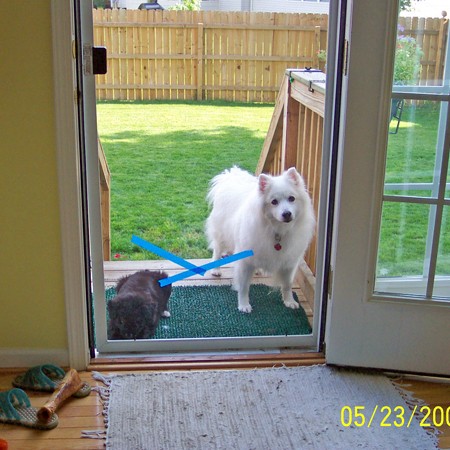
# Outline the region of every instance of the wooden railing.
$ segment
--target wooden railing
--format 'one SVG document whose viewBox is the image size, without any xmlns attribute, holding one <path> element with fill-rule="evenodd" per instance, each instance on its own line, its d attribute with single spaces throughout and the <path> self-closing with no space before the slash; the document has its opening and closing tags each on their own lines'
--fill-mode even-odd
<svg viewBox="0 0 450 450">
<path fill-rule="evenodd" d="M 102 236 L 103 256 L 105 262 L 110 260 L 111 247 L 110 228 L 110 190 L 111 176 L 103 148 L 99 139 L 98 141 L 98 150 L 99 166 L 101 213 L 101 224 Z"/>
<path fill-rule="evenodd" d="M 325 97 L 325 74 L 319 71 L 313 71 L 290 69 L 286 72 L 280 88 L 269 128 L 257 167 L 256 174 L 267 173 L 277 175 L 291 167 L 295 167 L 302 174 L 313 202 L 316 218 L 318 218 L 321 174 L 323 124 Z M 316 265 L 316 236 L 305 255 L 305 261 L 311 272 L 315 275 Z"/>
</svg>

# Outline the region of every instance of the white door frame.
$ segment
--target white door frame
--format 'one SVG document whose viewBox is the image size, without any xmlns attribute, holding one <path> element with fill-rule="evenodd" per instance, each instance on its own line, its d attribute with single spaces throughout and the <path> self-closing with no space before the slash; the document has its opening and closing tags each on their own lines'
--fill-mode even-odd
<svg viewBox="0 0 450 450">
<path fill-rule="evenodd" d="M 379 216 L 381 205 L 381 193 L 376 195 L 382 186 L 388 133 L 388 124 L 386 119 L 389 115 L 398 0 L 356 0 L 350 7 L 349 16 L 351 20 L 347 37 L 349 41 L 348 73 L 345 84 L 344 107 L 345 115 L 341 124 L 341 135 L 337 195 L 340 203 L 336 209 L 333 255 L 333 274 L 332 293 L 328 308 L 326 338 L 326 358 L 328 363 L 334 364 L 439 374 L 450 374 L 450 360 L 444 357 L 450 341 L 450 302 L 441 307 L 419 302 L 411 303 L 375 299 L 367 288 L 373 278 L 370 243 L 374 235 L 378 236 Z"/>
<path fill-rule="evenodd" d="M 85 274 L 85 237 L 83 231 L 83 208 L 80 166 L 81 151 L 79 141 L 79 126 L 77 110 L 77 82 L 75 52 L 74 0 L 51 0 L 53 42 L 57 148 L 63 264 L 69 361 L 69 365 L 80 370 L 86 368 L 90 361 L 88 335 L 87 308 L 88 302 L 86 285 L 89 281 Z M 203 349 L 224 349 L 230 346 L 232 339 L 234 346 L 241 348 L 257 348 L 280 347 L 278 338 L 257 337 L 240 340 L 236 338 L 226 339 L 203 339 Z M 104 297 L 103 262 L 101 244 L 100 231 L 91 229 L 91 238 L 90 242 L 92 271 L 98 273 L 92 277 L 98 281 L 93 285 L 95 298 Z M 306 348 L 317 348 L 319 336 L 319 314 L 316 314 L 313 326 L 315 330 L 314 335 L 301 336 L 302 345 Z M 161 342 L 152 351 L 172 351 L 175 343 L 179 350 L 191 350 L 192 345 L 186 342 L 171 340 L 173 342 Z M 89 214 L 100 227 L 100 198 L 94 191 L 94 196 L 89 199 Z M 129 342 L 96 342 L 110 351 L 129 351 Z M 98 162 L 96 153 L 87 155 L 94 170 L 88 177 L 95 178 Z M 86 90 L 94 90 L 94 76 L 83 77 Z M 144 342 L 133 343 L 133 351 L 148 351 L 148 345 Z M 96 317 L 99 322 L 106 322 L 106 309 L 96 309 Z M 283 338 L 284 345 L 298 346 L 298 337 Z M 96 137 L 88 136 L 90 148 L 96 149 Z M 88 43 L 93 30 L 87 30 Z M 86 4 L 86 0 L 81 1 Z"/>
<path fill-rule="evenodd" d="M 212 351 L 273 349 L 277 350 L 281 348 L 290 347 L 307 351 L 317 351 L 319 347 L 322 300 L 321 289 L 317 288 L 315 295 L 314 306 L 315 311 L 311 335 L 284 336 L 232 337 L 224 338 L 210 338 L 153 340 L 153 339 L 136 341 L 124 340 L 107 340 L 107 323 L 103 284 L 103 261 L 99 262 L 98 257 L 101 253 L 101 247 L 95 248 L 94 245 L 101 244 L 99 229 L 95 235 L 95 230 L 91 229 L 91 241 L 92 263 L 96 333 L 96 347 L 100 354 L 136 352 Z M 321 217 L 326 217 L 326 199 L 328 176 L 327 157 L 325 153 L 324 158 L 321 192 Z M 94 206 L 91 210 L 91 205 L 99 202 L 96 195 L 89 206 L 89 221 L 97 226 L 102 222 L 98 216 L 100 209 L 96 210 Z M 85 38 L 91 39 L 92 33 L 92 21 L 90 17 L 90 11 L 86 11 L 83 23 L 87 28 Z M 90 94 L 86 92 L 85 109 L 95 109 L 95 103 L 91 104 L 96 92 Z M 318 237 L 319 249 L 323 247 L 326 229 L 320 224 Z M 316 286 L 321 286 L 322 274 L 321 260 L 318 260 L 318 272 Z M 95 175 L 91 180 L 91 185 L 95 188 Z M 93 90 L 95 86 L 88 84 L 88 89 Z M 91 164 L 97 164 L 97 160 L 91 159 Z M 87 0 L 81 0 L 83 4 Z M 330 86 L 329 91 L 334 90 Z M 101 267 L 101 274 L 98 268 Z"/>
<path fill-rule="evenodd" d="M 77 108 L 77 86 L 74 44 L 75 40 L 73 0 L 51 0 L 53 56 L 55 111 L 55 127 L 59 189 L 59 201 L 61 228 L 61 238 L 68 346 L 68 364 L 78 370 L 85 370 L 90 361 L 88 337 L 85 262 L 80 173 L 80 153 Z"/>
<path fill-rule="evenodd" d="M 79 96 L 77 74 L 77 55 L 74 10 L 74 0 L 51 0 L 54 79 L 55 116 L 55 128 L 57 157 L 63 267 L 68 345 L 68 364 L 79 371 L 85 369 L 90 361 L 88 313 L 90 281 L 86 274 L 86 259 L 90 258 L 91 269 L 97 281 L 94 285 L 94 295 L 104 296 L 103 269 L 103 258 L 101 236 L 101 214 L 99 189 L 91 189 L 87 198 L 89 214 L 94 220 L 90 224 L 91 239 L 89 239 L 90 253 L 86 254 L 86 238 L 84 228 L 81 165 L 82 152 L 80 146 L 80 139 L 84 139 L 86 147 L 91 152 L 86 152 L 86 177 L 95 186 L 99 179 L 95 106 L 82 102 L 83 112 L 85 120 L 83 133 L 80 133 L 79 110 Z M 92 70 L 92 26 L 85 31 L 84 41 L 89 54 L 83 56 L 83 92 L 87 97 L 95 98 L 95 82 Z M 90 0 L 80 0 L 81 14 L 90 13 Z"/>
</svg>

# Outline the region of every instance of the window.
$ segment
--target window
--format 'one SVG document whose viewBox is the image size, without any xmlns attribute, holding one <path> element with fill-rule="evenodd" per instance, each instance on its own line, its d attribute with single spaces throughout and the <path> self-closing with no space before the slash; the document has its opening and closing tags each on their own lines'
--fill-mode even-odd
<svg viewBox="0 0 450 450">
<path fill-rule="evenodd" d="M 445 27 L 441 26 L 434 32 L 431 21 L 425 18 L 420 29 L 414 28 L 412 21 L 400 18 L 395 59 L 393 97 L 391 104 L 391 123 L 385 167 L 380 233 L 374 290 L 375 294 L 412 296 L 422 299 L 450 299 L 450 180 L 448 163 L 450 142 L 449 133 L 449 84 L 448 49 L 442 49 L 442 61 L 436 61 L 433 72 L 428 66 L 432 53 L 431 46 L 445 42 Z"/>
</svg>

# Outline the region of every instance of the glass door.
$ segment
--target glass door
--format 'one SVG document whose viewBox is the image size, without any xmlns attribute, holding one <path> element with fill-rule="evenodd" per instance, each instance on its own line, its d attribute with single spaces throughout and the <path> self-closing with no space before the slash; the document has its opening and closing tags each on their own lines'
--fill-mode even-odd
<svg viewBox="0 0 450 450">
<path fill-rule="evenodd" d="M 369 1 L 353 2 L 348 11 L 352 23 L 348 31 L 349 51 L 345 101 L 346 116 L 341 129 L 339 184 L 339 208 L 337 212 L 333 261 L 334 277 L 327 324 L 327 359 L 330 363 L 429 373 L 450 373 L 450 361 L 446 357 L 450 335 L 450 280 L 449 170 L 450 126 L 448 110 L 450 99 L 448 33 L 448 21 L 444 19 L 406 18 L 397 1 L 384 0 L 375 4 Z M 370 35 L 370 55 L 364 45 Z"/>
<path fill-rule="evenodd" d="M 420 301 L 450 301 L 450 272 L 449 171 L 448 166 L 450 141 L 449 112 L 450 76 L 448 34 L 448 22 L 444 19 L 430 19 L 417 21 L 409 17 L 399 16 L 397 31 L 389 134 L 386 158 L 381 213 L 380 235 L 377 252 L 375 277 L 373 289 L 375 296 L 402 296 Z M 435 61 L 432 68 L 429 60 L 433 57 Z"/>
<path fill-rule="evenodd" d="M 179 338 L 145 338 L 136 340 L 123 338 L 108 339 L 108 312 L 106 308 L 106 301 L 112 300 L 105 293 L 105 285 L 106 281 L 103 271 L 103 261 L 100 261 L 101 255 L 101 240 L 99 228 L 99 213 L 98 178 L 88 179 L 88 191 L 93 193 L 92 208 L 98 209 L 92 214 L 89 210 L 91 248 L 92 280 L 94 304 L 95 348 L 101 353 L 122 352 L 147 352 L 202 351 L 264 349 L 278 349 L 286 347 L 316 351 L 319 347 L 320 312 L 321 304 L 321 291 L 316 292 L 314 302 L 314 316 L 311 325 L 305 334 L 285 332 L 287 324 L 283 323 L 282 332 L 276 333 L 272 332 L 273 327 L 267 327 L 268 333 L 242 336 L 238 334 L 228 337 L 219 337 L 215 336 Z M 83 48 L 92 46 L 93 38 L 92 9 L 89 9 L 89 1 L 83 1 L 83 13 L 81 26 L 84 30 L 83 35 L 85 42 L 81 43 Z M 168 266 L 161 266 L 159 261 L 126 261 L 127 265 L 123 271 L 122 275 L 127 275 L 133 272 L 144 268 L 155 269 L 164 269 Z M 95 120 L 95 91 L 92 78 L 86 84 L 87 88 L 84 92 L 83 97 L 85 108 L 91 112 L 90 119 Z M 318 249 L 323 248 L 325 232 L 324 228 L 319 222 Z M 321 179 L 320 193 L 326 191 L 328 179 L 326 166 Z M 158 46 L 148 51 L 149 59 L 165 59 L 158 52 Z M 176 188 L 169 176 L 159 182 L 165 184 L 168 190 Z M 88 163 L 95 167 L 98 175 L 97 160 L 97 155 L 94 150 Z M 319 287 L 323 270 L 319 260 L 317 271 L 317 284 Z M 97 136 L 95 132 L 89 141 L 92 149 L 97 149 Z M 321 207 L 324 212 L 319 220 L 324 220 L 326 216 L 324 207 L 325 203 L 321 201 Z M 329 23 L 337 22 L 336 16 L 330 13 Z M 138 21 L 132 21 L 128 28 L 138 27 Z M 160 202 L 161 198 L 152 198 L 149 194 L 148 201 Z M 183 186 L 187 191 L 195 189 L 198 186 Z M 167 27 L 163 24 L 163 35 L 167 36 Z M 244 319 L 251 322 L 254 316 L 248 315 Z M 170 42 L 178 42 L 175 33 Z M 202 135 L 201 127 L 196 131 L 196 135 Z M 112 16 L 116 17 L 120 14 L 116 10 Z M 111 185 L 114 190 L 114 172 Z M 329 64 L 328 70 L 332 72 L 333 66 Z M 209 309 L 209 305 L 204 303 L 203 308 Z M 115 59 L 120 59 L 120 54 L 115 54 Z M 324 161 L 329 157 L 324 151 Z M 139 228 L 133 231 L 139 236 Z M 152 241 L 156 246 L 160 243 L 156 240 Z M 149 33 L 146 37 L 150 39 L 153 35 Z M 119 53 L 126 50 L 124 45 Z M 333 10 L 338 10 L 336 2 Z M 92 130 L 97 130 L 91 122 Z M 112 71 L 121 72 L 113 67 Z M 117 130 L 113 130 L 112 134 L 116 135 Z M 201 311 L 199 311 L 199 320 L 201 320 Z M 217 315 L 217 321 L 223 320 Z M 131 216 L 131 211 L 124 211 Z M 330 52 L 336 49 L 329 47 Z M 327 87 L 327 95 L 331 94 Z M 147 67 L 154 67 L 150 63 Z M 140 36 L 136 31 L 135 36 Z M 108 290 L 113 286 L 108 285 Z M 149 260 L 153 255 L 149 254 Z M 186 122 L 190 121 L 187 116 Z M 174 269 L 173 265 L 168 268 Z M 160 324 L 165 321 L 161 319 Z M 147 168 L 141 170 L 147 171 Z"/>
</svg>

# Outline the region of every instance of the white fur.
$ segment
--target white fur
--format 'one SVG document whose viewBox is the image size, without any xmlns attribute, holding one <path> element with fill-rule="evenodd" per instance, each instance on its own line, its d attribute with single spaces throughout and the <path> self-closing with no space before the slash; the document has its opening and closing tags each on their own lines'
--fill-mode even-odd
<svg viewBox="0 0 450 450">
<path fill-rule="evenodd" d="M 206 232 L 209 242 L 209 246 L 213 251 L 213 259 L 217 260 L 225 255 L 253 249 L 254 256 L 236 262 L 234 277 L 234 287 L 238 292 L 238 309 L 243 312 L 250 313 L 252 309 L 249 300 L 249 289 L 252 276 L 257 268 L 274 275 L 281 287 L 283 301 L 286 306 L 292 308 L 299 308 L 292 295 L 292 285 L 297 267 L 313 236 L 315 224 L 314 214 L 310 198 L 306 190 L 304 181 L 295 168 L 291 168 L 278 177 L 262 174 L 257 178 L 235 166 L 213 178 L 208 196 L 212 210 L 206 222 Z M 278 251 L 274 248 L 278 240 L 282 248 Z M 220 277 L 220 269 L 212 273 Z"/>
</svg>

